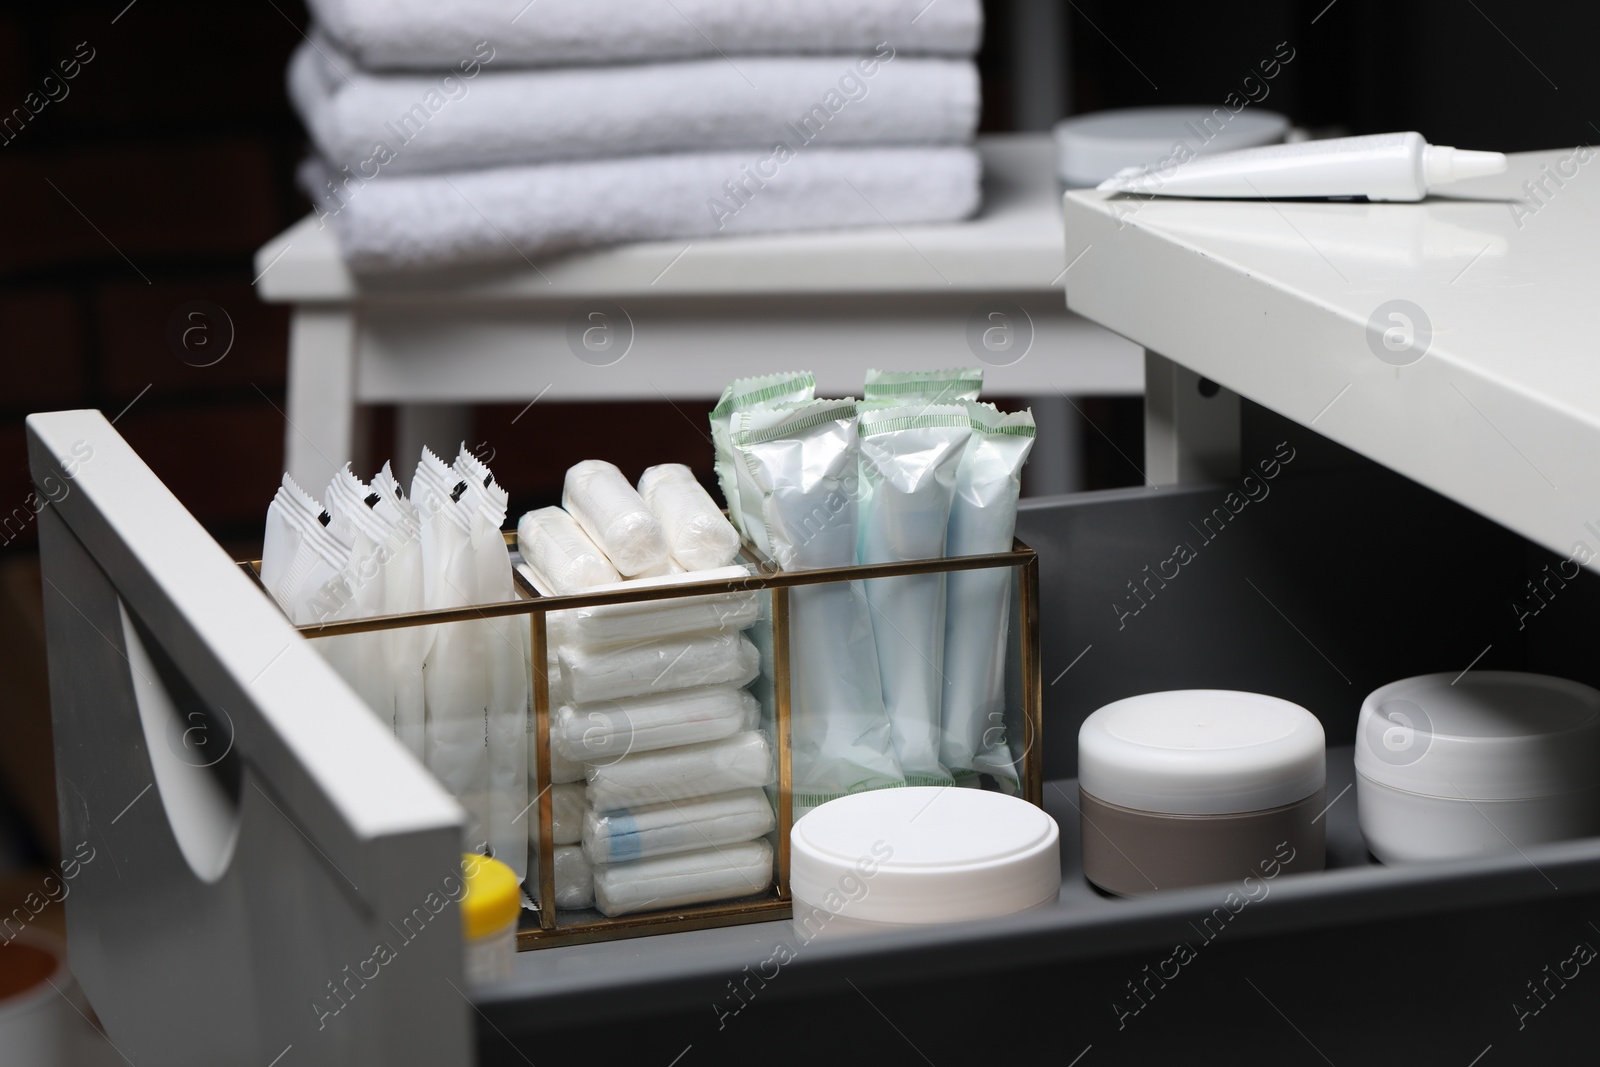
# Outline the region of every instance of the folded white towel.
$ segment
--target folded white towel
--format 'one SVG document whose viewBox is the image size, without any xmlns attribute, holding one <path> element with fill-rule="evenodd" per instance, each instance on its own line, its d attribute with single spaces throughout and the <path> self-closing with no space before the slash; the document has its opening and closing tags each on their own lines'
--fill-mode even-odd
<svg viewBox="0 0 1600 1067">
<path fill-rule="evenodd" d="M 776 817 L 763 789 L 750 788 L 696 799 L 643 805 L 608 813 L 585 812 L 582 843 L 586 855 L 594 863 L 613 863 L 739 843 L 764 836 L 776 827 Z"/>
<path fill-rule="evenodd" d="M 772 749 L 763 733 L 749 732 L 714 741 L 634 754 L 605 765 L 594 764 L 589 766 L 588 797 L 594 810 L 607 812 L 653 803 L 670 802 L 769 784 L 773 779 Z"/>
<path fill-rule="evenodd" d="M 761 705 L 747 690 L 726 686 L 687 689 L 589 704 L 562 704 L 551 718 L 551 746 L 573 760 L 609 762 L 633 753 L 713 740 L 757 727 Z"/>
<path fill-rule="evenodd" d="M 471 263 L 527 263 L 555 252 L 628 241 L 956 221 L 970 216 L 979 205 L 981 165 L 972 147 L 827 148 L 803 146 L 786 157 L 767 151 L 682 154 L 459 172 L 450 175 L 383 178 L 364 182 L 352 173 L 334 178 L 318 160 L 301 168 L 300 183 L 325 218 L 331 217 L 345 258 L 356 271 L 435 269 Z"/>
<path fill-rule="evenodd" d="M 746 637 L 737 632 L 673 637 L 633 644 L 592 648 L 574 645 L 563 646 L 558 653 L 567 690 L 575 702 L 589 703 L 702 686 L 745 686 L 760 673 L 760 653 Z"/>
<path fill-rule="evenodd" d="M 972 54 L 979 43 L 982 19 L 979 0 L 705 0 L 409 0 L 309 0 L 315 19 L 369 69 L 444 69 L 473 56 L 478 45 L 489 42 L 495 64 L 533 66 L 762 53 L 864 52 L 885 41 L 906 53 Z"/>
<path fill-rule="evenodd" d="M 773 849 L 765 839 L 746 843 L 592 868 L 596 907 L 607 917 L 731 898 L 748 896 L 766 891 L 772 884 Z"/>
<path fill-rule="evenodd" d="M 738 72 L 720 59 L 607 67 L 526 70 L 485 68 L 476 76 L 370 75 L 324 40 L 302 43 L 289 66 L 289 94 L 317 149 L 331 167 L 370 177 L 660 153 L 753 148 L 814 138 L 823 146 L 953 144 L 971 141 L 980 109 L 978 79 L 972 62 L 955 59 L 835 55 L 823 57 L 741 58 Z"/>
</svg>

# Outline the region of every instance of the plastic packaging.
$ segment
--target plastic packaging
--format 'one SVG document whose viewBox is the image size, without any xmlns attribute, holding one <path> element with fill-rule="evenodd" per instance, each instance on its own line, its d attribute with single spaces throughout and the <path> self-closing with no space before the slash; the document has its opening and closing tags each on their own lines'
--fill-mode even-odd
<svg viewBox="0 0 1600 1067">
<path fill-rule="evenodd" d="M 857 791 L 905 784 L 893 750 L 866 598 L 859 582 L 797 586 L 790 593 L 793 805 L 796 815 L 827 800 Z M 730 439 L 753 495 L 745 504 L 748 536 L 787 570 L 849 565 L 855 561 L 859 481 L 857 421 L 853 399 L 756 407 L 734 413 Z"/>
<path fill-rule="evenodd" d="M 760 673 L 760 655 L 754 645 L 740 633 L 669 637 L 634 644 L 593 648 L 570 644 L 560 648 L 559 657 L 564 685 L 572 700 L 582 704 L 693 687 L 724 685 L 740 687 L 749 683 Z"/>
<path fill-rule="evenodd" d="M 1146 166 L 1126 168 L 1097 186 L 1098 190 L 1148 195 L 1229 198 L 1362 197 L 1376 201 L 1418 201 L 1438 187 L 1464 179 L 1503 173 L 1507 167 L 1506 156 L 1497 152 L 1471 151 L 1427 144 L 1418 132 L 1404 132 L 1308 141 L 1251 148 L 1192 159 L 1180 165 L 1161 168 Z"/>
<path fill-rule="evenodd" d="M 318 611 L 314 604 L 320 593 L 332 583 L 338 583 L 351 546 L 340 542 L 321 519 L 324 513 L 321 505 L 285 474 L 268 510 L 263 549 L 261 576 L 263 586 L 297 626 L 317 621 Z"/>
<path fill-rule="evenodd" d="M 490 825 L 488 839 L 492 852 L 522 878 L 527 872 L 527 836 L 515 821 L 527 808 L 529 697 L 526 661 L 528 647 L 524 628 L 514 619 L 498 618 L 476 623 L 483 631 L 481 669 L 486 672 L 488 687 L 487 722 Z M 484 464 L 463 448 L 452 469 L 468 484 L 462 503 L 471 503 L 469 538 L 474 556 L 472 602 L 479 604 L 502 602 L 517 598 L 511 566 L 501 529 L 506 516 L 507 496 Z"/>
<path fill-rule="evenodd" d="M 367 501 L 378 499 L 351 471 L 348 464 L 333 476 L 324 494 L 325 508 L 331 519 L 329 526 L 341 539 L 350 541 L 351 551 L 342 573 L 350 601 L 337 615 L 341 618 L 359 618 L 385 613 L 383 571 L 392 529 Z M 394 677 L 390 665 L 388 632 L 381 631 L 316 639 L 314 646 L 333 664 L 383 723 L 397 733 L 394 704 Z"/>
<path fill-rule="evenodd" d="M 862 404 L 867 408 L 905 406 L 921 407 L 930 404 L 958 404 L 964 400 L 976 400 L 983 385 L 983 370 L 978 367 L 961 367 L 928 371 L 889 371 L 869 369 L 866 374 Z"/>
<path fill-rule="evenodd" d="M 1004 676 L 1011 611 L 1012 571 L 1006 567 L 948 573 L 941 715 L 941 759 L 953 773 L 984 772 L 995 776 L 1008 791 L 1015 792 L 1020 781 L 1019 754 L 1011 751 L 1006 729 Z M 945 551 L 948 557 L 1006 552 L 1013 544 L 1022 470 L 1035 440 L 1035 424 L 1030 411 L 1002 415 L 991 405 L 967 402 L 972 432 L 959 463 Z"/>
<path fill-rule="evenodd" d="M 517 529 L 518 550 L 535 584 L 549 595 L 571 595 L 595 585 L 617 582 L 621 577 L 602 551 L 567 512 L 558 507 L 547 507 L 525 513 L 519 521 Z"/>
<path fill-rule="evenodd" d="M 961 406 L 918 403 L 864 411 L 860 415 L 860 472 L 862 488 L 859 563 L 870 564 L 942 557 L 959 462 L 971 431 L 968 413 Z M 885 705 L 891 727 L 895 752 L 908 786 L 953 785 L 951 773 L 939 762 L 943 648 L 945 640 L 945 577 L 943 573 L 872 579 L 864 583 L 872 621 Z M 926 385 L 909 376 L 904 385 Z"/>
<path fill-rule="evenodd" d="M 580 782 L 558 784 L 551 786 L 553 843 L 557 845 L 571 845 L 581 842 L 585 815 L 588 809 L 586 784 Z M 529 819 L 536 826 L 536 817 L 530 808 Z M 530 836 L 530 845 L 537 846 Z"/>
<path fill-rule="evenodd" d="M 604 812 L 662 802 L 674 802 L 689 798 L 770 784 L 775 779 L 771 747 L 765 735 L 753 731 L 714 741 L 632 754 L 607 764 L 591 764 L 588 768 L 588 799 L 593 810 Z"/>
<path fill-rule="evenodd" d="M 760 714 L 760 703 L 746 690 L 727 686 L 691 688 L 591 704 L 561 705 L 551 719 L 551 745 L 570 759 L 594 762 L 609 762 L 634 753 L 717 739 L 755 728 Z"/>
<path fill-rule="evenodd" d="M 585 814 L 582 839 L 585 853 L 594 864 L 614 863 L 750 841 L 770 833 L 777 825 L 772 806 L 763 790 L 752 788 L 680 801 L 649 804 L 602 813 L 591 810 Z"/>
<path fill-rule="evenodd" d="M 616 466 L 602 460 L 584 460 L 570 467 L 565 476 L 562 504 L 621 574 L 628 576 L 638 575 L 666 565 L 669 554 L 662 528 L 641 497 Z"/>
<path fill-rule="evenodd" d="M 595 906 L 608 917 L 757 894 L 771 888 L 773 876 L 773 848 L 765 840 L 758 840 L 740 844 L 658 857 L 635 862 L 594 867 Z"/>
<path fill-rule="evenodd" d="M 1593 776 L 1600 759 L 1600 691 L 1574 681 L 1533 673 L 1474 670 L 1413 677 L 1385 685 L 1366 697 L 1359 716 L 1355 749 L 1356 791 L 1360 823 L 1369 850 L 1383 863 L 1427 862 L 1467 857 L 1600 833 L 1600 788 Z"/>
<path fill-rule="evenodd" d="M 734 632 L 750 627 L 760 616 L 761 600 L 756 590 L 741 589 L 730 592 L 630 603 L 614 604 L 552 612 L 548 617 L 550 639 L 555 645 L 578 643 L 596 646 L 630 643 L 686 633 Z M 747 567 L 735 565 L 710 571 L 686 572 L 600 584 L 586 588 L 584 592 L 604 592 L 626 589 L 649 589 L 695 582 L 725 580 L 734 583 L 750 576 Z M 534 586 L 548 595 L 550 590 L 537 579 Z"/>
<path fill-rule="evenodd" d="M 475 850 L 489 842 L 489 680 L 484 666 L 486 631 L 479 621 L 435 625 L 423 669 L 426 714 L 424 763 L 467 810 L 466 846 Z M 463 607 L 472 603 L 477 574 L 471 531 L 471 506 L 460 503 L 469 486 L 433 453 L 425 449 L 412 483 L 411 496 L 421 512 L 425 607 L 430 609 Z"/>
<path fill-rule="evenodd" d="M 743 516 L 741 463 L 732 442 L 732 422 L 736 413 L 764 405 L 807 401 L 814 397 L 815 381 L 811 372 L 801 371 L 738 379 L 728 385 L 709 416 L 715 455 L 715 470 L 733 525 L 748 538 L 752 538 L 752 525 Z M 759 507 L 754 512 L 754 525 L 759 525 Z"/>
<path fill-rule="evenodd" d="M 593 869 L 579 845 L 557 845 L 554 849 L 554 903 L 558 910 L 589 909 L 594 903 Z M 532 856 L 529 889 L 537 892 L 539 884 L 538 858 L 536 850 Z"/>
<path fill-rule="evenodd" d="M 387 462 L 371 482 L 371 489 L 379 498 L 372 508 L 390 524 L 392 532 L 383 566 L 384 613 L 395 615 L 424 609 L 420 514 L 412 502 L 405 497 Z M 432 627 L 411 626 L 387 631 L 394 698 L 395 735 L 420 759 L 424 754 L 425 706 L 422 664 L 432 633 Z"/>
<path fill-rule="evenodd" d="M 688 571 L 708 570 L 727 566 L 740 551 L 740 536 L 687 466 L 680 464 L 664 464 L 647 468 L 639 479 L 638 492 L 663 529 L 671 556 Z"/>
</svg>

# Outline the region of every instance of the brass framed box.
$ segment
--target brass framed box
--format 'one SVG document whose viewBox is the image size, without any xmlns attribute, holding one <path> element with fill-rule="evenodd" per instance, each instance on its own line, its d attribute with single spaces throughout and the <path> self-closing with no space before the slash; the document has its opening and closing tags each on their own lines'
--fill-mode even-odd
<svg viewBox="0 0 1600 1067">
<path fill-rule="evenodd" d="M 297 626 L 301 635 L 314 639 L 408 627 L 527 616 L 533 746 L 528 753 L 538 782 L 551 783 L 551 689 L 548 666 L 550 612 L 719 594 L 754 592 L 767 595 L 766 617 L 770 622 L 770 655 L 763 654 L 764 671 L 770 662 L 771 720 L 776 764 L 775 878 L 773 888 L 755 896 L 615 917 L 556 909 L 553 814 L 550 784 L 545 785 L 529 808 L 537 808 L 537 884 L 525 885 L 534 908 L 524 911 L 516 937 L 519 950 L 789 918 L 789 833 L 792 822 L 790 735 L 791 698 L 790 591 L 794 587 L 979 569 L 1008 568 L 1015 572 L 1013 626 L 1008 637 L 1006 703 L 1007 729 L 1019 725 L 1022 739 L 1020 786 L 1023 799 L 1042 807 L 1043 782 L 1038 558 L 1033 549 L 1016 539 L 1010 552 L 786 572 L 746 542 L 737 563 L 749 569 L 746 577 L 561 596 L 542 596 L 516 566 L 516 600 Z M 516 563 L 515 532 L 504 533 L 508 549 Z M 240 564 L 259 579 L 259 560 Z"/>
</svg>

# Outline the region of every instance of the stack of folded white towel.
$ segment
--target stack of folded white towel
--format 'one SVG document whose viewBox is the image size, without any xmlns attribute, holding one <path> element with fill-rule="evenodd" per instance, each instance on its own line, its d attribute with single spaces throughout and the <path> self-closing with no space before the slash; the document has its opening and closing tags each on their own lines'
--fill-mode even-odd
<svg viewBox="0 0 1600 1067">
<path fill-rule="evenodd" d="M 776 779 L 772 745 L 761 727 L 761 704 L 745 687 L 761 674 L 760 652 L 744 633 L 760 619 L 760 595 L 750 588 L 712 594 L 553 612 L 548 619 L 552 715 L 550 727 L 555 893 L 557 909 L 594 908 L 612 916 L 758 894 L 772 886 L 774 810 L 763 788 Z M 740 546 L 737 534 L 685 466 L 664 464 L 646 471 L 636 492 L 613 465 L 587 460 L 568 471 L 563 507 L 529 512 L 518 524 L 518 545 L 523 573 L 546 595 L 652 588 L 688 581 L 739 581 L 749 571 L 731 563 Z M 530 855 L 537 855 L 537 827 L 532 827 Z"/>
<path fill-rule="evenodd" d="M 972 143 L 979 111 L 978 79 L 971 58 L 982 30 L 979 0 L 535 0 L 309 0 L 317 24 L 290 63 L 289 93 L 316 147 L 299 178 L 355 269 L 377 271 L 527 260 L 553 252 L 622 241 L 958 220 L 979 204 L 980 167 Z"/>
</svg>

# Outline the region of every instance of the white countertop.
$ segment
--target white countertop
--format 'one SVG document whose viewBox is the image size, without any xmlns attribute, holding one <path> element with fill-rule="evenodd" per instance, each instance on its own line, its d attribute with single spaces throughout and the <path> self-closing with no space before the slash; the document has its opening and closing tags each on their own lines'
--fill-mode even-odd
<svg viewBox="0 0 1600 1067">
<path fill-rule="evenodd" d="M 1600 558 L 1600 252 L 1600 163 L 1565 150 L 1513 155 L 1509 173 L 1451 186 L 1449 194 L 1414 204 L 1128 199 L 1092 190 L 1065 196 L 1068 307 L 1567 556 L 1580 541 Z M 1409 365 L 1392 365 L 1418 352 L 1377 356 L 1367 326 L 1382 309 L 1384 326 L 1401 326 L 1382 305 L 1398 299 L 1421 309 L 1433 332 L 1424 354 Z M 1561 177 L 1531 202 L 1522 184 L 1548 172 Z M 1427 554 L 1397 527 L 1396 550 Z M 1390 516 L 1350 516 L 1351 522 L 1388 522 Z"/>
<path fill-rule="evenodd" d="M 332 232 L 309 215 L 257 251 L 255 266 L 261 299 L 272 302 L 506 298 L 536 300 L 602 295 L 615 299 L 632 296 L 904 292 L 1038 292 L 1059 286 L 1064 267 L 1059 194 L 1048 135 L 995 135 L 978 140 L 985 167 L 983 206 L 977 218 L 963 223 L 631 244 L 549 259 L 533 257 L 537 267 L 358 279 L 344 267 Z"/>
</svg>

